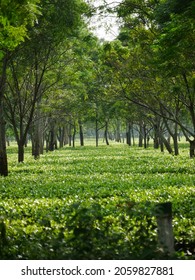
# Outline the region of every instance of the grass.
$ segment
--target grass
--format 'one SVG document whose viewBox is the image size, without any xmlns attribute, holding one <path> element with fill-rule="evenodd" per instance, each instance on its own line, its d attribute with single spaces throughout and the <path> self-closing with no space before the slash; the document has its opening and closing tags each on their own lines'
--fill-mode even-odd
<svg viewBox="0 0 195 280">
<path fill-rule="evenodd" d="M 171 201 L 173 206 L 173 222 L 176 251 L 174 258 L 194 258 L 195 246 L 195 193 L 194 189 L 195 181 L 194 160 L 188 158 L 188 150 L 183 145 L 178 158 L 151 148 L 145 149 L 134 147 L 129 148 L 126 144 L 113 144 L 109 146 L 101 145 L 97 148 L 90 146 L 73 148 L 69 147 L 42 155 L 39 161 L 34 161 L 31 155 L 30 148 L 26 148 L 25 162 L 18 164 L 16 150 L 14 146 L 8 147 L 8 154 L 10 165 L 10 176 L 0 178 L 0 203 L 1 219 L 6 228 L 6 236 L 1 235 L 0 252 L 1 258 L 22 259 L 124 259 L 166 258 L 158 251 L 156 221 L 153 212 L 153 206 L 157 203 Z"/>
</svg>

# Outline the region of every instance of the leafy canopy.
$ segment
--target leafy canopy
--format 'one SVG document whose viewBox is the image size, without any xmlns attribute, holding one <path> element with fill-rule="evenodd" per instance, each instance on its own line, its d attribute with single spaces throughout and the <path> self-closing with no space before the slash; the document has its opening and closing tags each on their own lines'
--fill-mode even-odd
<svg viewBox="0 0 195 280">
<path fill-rule="evenodd" d="M 24 41 L 24 38 L 27 37 L 27 26 L 33 25 L 38 15 L 40 15 L 40 10 L 38 6 L 39 0 L 1 0 L 0 19 L 0 52 L 8 50 L 10 51 L 14 50 L 21 41 Z"/>
</svg>

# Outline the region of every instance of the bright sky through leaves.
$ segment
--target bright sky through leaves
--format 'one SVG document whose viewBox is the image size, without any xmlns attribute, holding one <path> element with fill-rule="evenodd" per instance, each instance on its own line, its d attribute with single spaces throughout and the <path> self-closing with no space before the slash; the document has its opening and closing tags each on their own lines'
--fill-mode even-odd
<svg viewBox="0 0 195 280">
<path fill-rule="evenodd" d="M 92 28 L 93 26 L 93 31 L 97 37 L 98 36 L 101 39 L 103 39 L 107 41 L 111 41 L 111 40 L 115 39 L 118 34 L 118 28 L 119 26 L 117 22 L 117 18 L 116 14 L 109 14 L 105 12 L 104 12 L 100 15 L 98 12 L 97 15 L 93 17 L 91 24 Z M 97 7 L 98 7 L 106 3 L 107 4 L 109 5 L 109 8 L 113 7 L 113 8 L 117 6 L 122 0 L 115 0 L 117 1 L 111 0 L 94 0 L 94 6 Z"/>
</svg>

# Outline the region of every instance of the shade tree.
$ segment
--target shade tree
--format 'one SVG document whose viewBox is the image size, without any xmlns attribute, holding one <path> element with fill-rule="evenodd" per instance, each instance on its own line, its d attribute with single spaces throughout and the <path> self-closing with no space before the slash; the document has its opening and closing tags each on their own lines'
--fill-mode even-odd
<svg viewBox="0 0 195 280">
<path fill-rule="evenodd" d="M 37 19 L 40 14 L 39 4 L 39 0 L 21 1 L 15 0 L 11 1 L 3 0 L 1 1 L 0 18 L 0 175 L 8 176 L 8 168 L 6 148 L 5 135 L 5 128 L 4 105 L 4 95 L 6 84 L 6 77 L 7 67 L 10 59 L 14 54 L 14 52 L 18 45 L 22 42 L 27 38 L 30 26 L 33 26 Z"/>
<path fill-rule="evenodd" d="M 194 141 L 194 103 L 193 72 L 194 66 L 192 57 L 194 52 L 193 47 L 193 15 L 193 1 L 187 1 L 185 4 L 181 5 L 180 1 L 156 1 L 123 1 L 119 8 L 119 15 L 123 18 L 124 26 L 119 37 L 123 44 L 131 49 L 132 55 L 132 59 L 136 64 L 129 65 L 129 71 L 131 78 L 126 76 L 126 80 L 131 86 L 132 95 L 126 94 L 126 97 L 130 98 L 134 103 L 147 109 L 157 115 L 161 116 L 165 122 L 170 133 L 171 131 L 167 124 L 175 127 L 172 135 L 174 140 L 175 152 L 177 155 L 177 128 L 180 127 L 190 144 L 190 156 L 193 157 L 194 151 L 193 145 Z M 123 87 L 123 91 L 129 92 L 130 88 L 125 87 L 124 78 L 121 84 Z M 165 18 L 162 17 L 166 14 Z"/>
<path fill-rule="evenodd" d="M 29 31 L 30 40 L 27 40 L 18 48 L 17 53 L 13 58 L 10 68 L 8 86 L 6 99 L 6 103 L 9 109 L 7 117 L 13 126 L 18 146 L 18 160 L 19 162 L 24 160 L 24 146 L 29 129 L 32 124 L 34 115 L 37 111 L 43 95 L 45 93 L 61 79 L 60 69 L 61 66 L 59 62 L 61 55 L 69 49 L 69 44 L 67 38 L 78 35 L 79 26 L 84 22 L 80 15 L 86 11 L 87 7 L 83 1 L 75 1 L 77 0 L 64 3 L 64 1 L 57 1 L 56 3 L 45 1 L 41 2 L 42 15 L 36 23 L 34 27 Z M 38 124 L 37 120 L 34 124 Z"/>
</svg>

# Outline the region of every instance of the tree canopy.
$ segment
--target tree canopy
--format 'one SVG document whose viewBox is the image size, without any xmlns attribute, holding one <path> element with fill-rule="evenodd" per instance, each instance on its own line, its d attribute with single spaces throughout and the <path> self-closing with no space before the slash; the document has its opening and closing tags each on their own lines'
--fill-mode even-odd
<svg viewBox="0 0 195 280">
<path fill-rule="evenodd" d="M 138 132 L 140 139 L 139 145 L 142 145 L 142 137 L 146 148 L 147 138 L 152 137 L 156 148 L 165 146 L 170 153 L 179 154 L 178 145 L 178 133 L 182 133 L 190 145 L 190 156 L 194 158 L 195 142 L 195 86 L 194 43 L 195 5 L 194 1 L 190 0 L 184 2 L 180 0 L 151 0 L 147 1 L 135 0 L 127 0 L 121 1 L 115 7 L 106 2 L 100 7 L 96 7 L 89 1 L 75 0 L 37 1 L 16 0 L 14 1 L 2 1 L 0 13 L 0 63 L 1 67 L 0 84 L 0 112 L 2 121 L 0 127 L 0 143 L 1 151 L 5 151 L 5 118 L 8 127 L 12 126 L 19 148 L 19 161 L 23 161 L 24 146 L 28 137 L 32 139 L 34 150 L 35 158 L 39 158 L 41 144 L 46 140 L 48 149 L 53 150 L 59 138 L 61 146 L 69 140 L 69 145 L 74 140 L 77 130 L 83 138 L 83 124 L 93 124 L 96 134 L 96 145 L 98 145 L 98 136 L 100 131 L 104 131 L 104 136 L 108 145 L 109 130 L 113 130 L 115 135 L 121 135 L 119 127 L 126 127 L 127 135 L 131 135 L 133 126 Z M 92 34 L 86 19 L 92 15 L 97 8 L 99 13 L 105 10 L 111 14 L 116 12 L 120 21 L 120 32 L 116 39 L 111 42 L 100 40 Z M 172 148 L 168 140 L 169 136 L 173 138 L 174 148 Z M 6 157 L 4 152 L 4 162 L 6 162 Z M 1 174 L 8 173 L 4 170 Z M 81 140 L 82 146 L 85 141 Z"/>
</svg>

